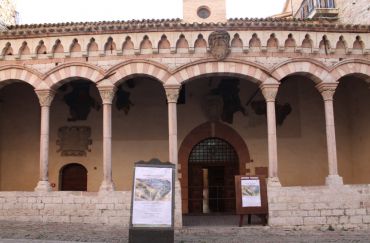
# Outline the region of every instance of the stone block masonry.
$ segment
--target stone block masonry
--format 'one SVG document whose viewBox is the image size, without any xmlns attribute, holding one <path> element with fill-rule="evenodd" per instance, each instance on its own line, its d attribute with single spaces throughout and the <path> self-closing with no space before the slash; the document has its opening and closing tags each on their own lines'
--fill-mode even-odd
<svg viewBox="0 0 370 243">
<path fill-rule="evenodd" d="M 81 223 L 106 224 L 111 225 L 118 225 L 128 227 L 129 223 L 130 215 L 131 192 L 127 191 L 122 192 L 111 192 L 102 194 L 89 192 L 50 192 L 46 193 L 32 192 L 0 192 L 0 220 L 27 221 L 50 222 Z"/>
<path fill-rule="evenodd" d="M 277 227 L 317 228 L 326 229 L 330 228 L 343 229 L 370 229 L 370 185 L 340 185 L 338 186 L 293 187 L 268 187 L 269 213 L 269 225 Z"/>
</svg>

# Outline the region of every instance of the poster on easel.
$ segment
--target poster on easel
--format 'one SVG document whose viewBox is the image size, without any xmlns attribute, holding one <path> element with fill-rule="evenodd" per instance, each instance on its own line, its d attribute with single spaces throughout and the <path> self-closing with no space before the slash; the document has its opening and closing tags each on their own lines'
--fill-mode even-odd
<svg viewBox="0 0 370 243">
<path fill-rule="evenodd" d="M 268 210 L 267 193 L 266 178 L 262 176 L 235 176 L 236 202 L 236 213 L 240 215 L 240 219 L 239 226 L 242 226 L 243 222 L 243 216 L 248 214 L 248 224 L 251 220 L 251 215 L 257 215 L 261 217 L 266 221 L 267 219 Z"/>
<path fill-rule="evenodd" d="M 260 182 L 258 177 L 257 176 L 254 180 L 253 178 L 246 180 L 247 179 L 241 180 L 241 189 L 242 203 L 242 207 L 260 207 L 262 206 L 261 197 L 261 191 Z"/>
</svg>

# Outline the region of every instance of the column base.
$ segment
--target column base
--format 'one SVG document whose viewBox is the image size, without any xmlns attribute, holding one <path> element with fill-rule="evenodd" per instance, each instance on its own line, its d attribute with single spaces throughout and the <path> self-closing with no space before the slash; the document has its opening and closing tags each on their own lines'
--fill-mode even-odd
<svg viewBox="0 0 370 243">
<path fill-rule="evenodd" d="M 182 222 L 182 204 L 181 191 L 181 187 L 179 179 L 175 179 L 175 199 L 174 220 L 174 224 L 175 228 L 182 228 L 183 223 Z"/>
<path fill-rule="evenodd" d="M 326 185 L 329 186 L 339 186 L 343 185 L 343 178 L 338 175 L 328 175 L 330 176 L 326 177 Z"/>
<path fill-rule="evenodd" d="M 52 191 L 52 187 L 50 185 L 49 181 L 39 181 L 35 189 L 33 189 L 37 192 L 48 192 Z"/>
<path fill-rule="evenodd" d="M 281 184 L 278 177 L 270 177 L 268 178 L 267 179 L 267 186 L 270 187 L 281 187 Z"/>
<path fill-rule="evenodd" d="M 99 192 L 110 192 L 115 191 L 115 187 L 113 182 L 111 181 L 103 181 L 99 189 Z"/>
</svg>

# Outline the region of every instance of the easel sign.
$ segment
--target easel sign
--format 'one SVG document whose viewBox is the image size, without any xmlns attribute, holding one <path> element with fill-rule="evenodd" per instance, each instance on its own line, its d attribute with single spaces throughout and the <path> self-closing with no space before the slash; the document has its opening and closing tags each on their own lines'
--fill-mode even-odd
<svg viewBox="0 0 370 243">
<path fill-rule="evenodd" d="M 240 228 L 243 224 L 244 215 L 248 215 L 248 223 L 251 224 L 251 215 L 257 215 L 261 217 L 265 221 L 264 224 L 267 223 L 268 206 L 267 199 L 267 190 L 266 185 L 265 178 L 260 176 L 235 176 L 236 202 L 236 213 L 240 215 L 240 220 L 239 224 Z"/>
<path fill-rule="evenodd" d="M 154 159 L 148 162 L 142 161 L 135 163 L 131 204 L 131 216 L 129 234 L 129 242 L 135 243 L 152 241 L 157 242 L 173 242 L 174 234 L 174 194 L 175 166 L 169 162 L 163 163 L 158 160 Z"/>
</svg>

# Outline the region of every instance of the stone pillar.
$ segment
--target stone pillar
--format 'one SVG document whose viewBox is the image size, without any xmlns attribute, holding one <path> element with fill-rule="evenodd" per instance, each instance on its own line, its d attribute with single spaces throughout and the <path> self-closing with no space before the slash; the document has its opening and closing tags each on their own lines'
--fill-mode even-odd
<svg viewBox="0 0 370 243">
<path fill-rule="evenodd" d="M 277 149 L 277 145 L 276 124 L 275 103 L 275 99 L 278 91 L 279 83 L 265 83 L 260 86 L 263 95 L 266 101 L 267 111 L 267 116 L 268 138 L 268 153 L 269 167 L 269 171 L 268 186 L 281 186 L 280 182 L 278 178 L 278 172 Z"/>
<path fill-rule="evenodd" d="M 50 107 L 53 99 L 55 95 L 55 91 L 51 90 L 36 90 L 36 93 L 39 99 L 40 104 L 41 108 L 41 118 L 40 141 L 40 174 L 39 181 L 35 189 L 35 191 L 47 192 L 52 190 L 52 189 L 48 180 L 48 174 L 49 152 L 49 129 L 50 111 Z"/>
<path fill-rule="evenodd" d="M 324 101 L 325 109 L 326 132 L 327 142 L 327 146 L 329 175 L 326 179 L 326 185 L 330 186 L 333 185 L 343 185 L 343 179 L 338 174 L 338 167 L 336 146 L 335 127 L 334 116 L 333 101 L 333 97 L 338 84 L 339 83 L 322 83 L 316 86 L 322 96 Z"/>
<path fill-rule="evenodd" d="M 112 103 L 116 90 L 116 86 L 110 86 L 108 87 L 98 87 L 99 92 L 102 99 L 103 107 L 103 180 L 99 190 L 101 192 L 107 192 L 114 191 L 114 184 L 112 178 Z"/>
<path fill-rule="evenodd" d="M 176 169 L 175 176 L 175 227 L 182 227 L 182 213 L 181 188 L 179 180 L 180 176 L 178 174 L 178 154 L 177 131 L 177 101 L 179 96 L 180 86 L 177 85 L 173 86 L 169 86 L 165 87 L 168 105 L 168 118 L 169 140 L 169 161 L 174 164 Z"/>
</svg>

